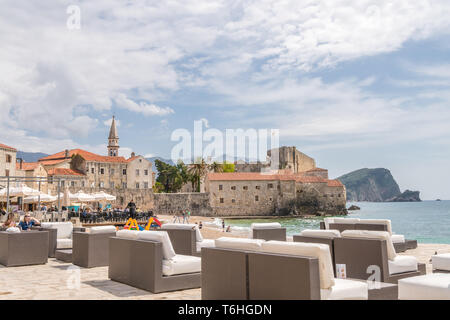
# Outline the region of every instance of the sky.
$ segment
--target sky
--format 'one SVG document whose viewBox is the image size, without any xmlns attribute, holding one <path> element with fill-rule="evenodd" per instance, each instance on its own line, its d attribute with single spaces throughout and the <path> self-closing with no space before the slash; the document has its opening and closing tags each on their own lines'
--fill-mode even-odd
<svg viewBox="0 0 450 320">
<path fill-rule="evenodd" d="M 420 190 L 423 199 L 450 199 L 450 89 L 450 3 L 446 0 L 354 0 L 220 0 L 146 1 L 142 0 L 48 1 L 1 0 L 0 21 L 0 142 L 24 151 L 52 153 L 71 148 L 80 148 L 106 155 L 107 136 L 112 115 L 116 115 L 122 155 L 127 156 L 133 151 L 139 154 L 169 158 L 176 142 L 171 141 L 171 134 L 181 127 L 193 132 L 194 121 L 203 119 L 205 127 L 220 129 L 280 129 L 280 144 L 293 146 L 316 159 L 317 166 L 329 169 L 331 179 L 360 168 L 389 168 L 402 189 Z"/>
</svg>

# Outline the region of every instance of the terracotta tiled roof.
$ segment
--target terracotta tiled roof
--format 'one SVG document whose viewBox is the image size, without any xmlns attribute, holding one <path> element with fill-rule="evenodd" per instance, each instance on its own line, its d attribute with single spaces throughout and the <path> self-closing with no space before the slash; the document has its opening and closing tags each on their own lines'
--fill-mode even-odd
<svg viewBox="0 0 450 320">
<path fill-rule="evenodd" d="M 344 185 L 338 180 L 328 180 L 327 183 L 328 186 L 331 187 L 341 187 Z"/>
<path fill-rule="evenodd" d="M 315 168 L 308 170 L 305 172 L 309 172 L 324 171 L 329 171 L 327 169 L 319 168 Z"/>
<path fill-rule="evenodd" d="M 127 160 L 123 157 L 119 157 L 103 156 L 99 155 L 80 149 L 71 149 L 73 150 L 69 150 L 69 157 L 70 157 L 75 154 L 78 154 L 83 157 L 86 161 L 101 162 L 127 163 Z M 40 159 L 39 162 L 50 160 L 58 160 L 65 159 L 65 151 L 64 151 L 57 153 Z"/>
<path fill-rule="evenodd" d="M 68 176 L 66 175 L 75 176 L 85 176 L 85 174 L 81 173 L 81 172 L 70 169 L 60 168 L 54 168 L 49 170 L 48 171 L 48 175 L 51 176 Z"/>
<path fill-rule="evenodd" d="M 135 156 L 133 157 L 129 157 L 131 158 L 127 159 L 127 162 L 132 162 L 134 160 L 139 158 L 141 156 Z"/>
<path fill-rule="evenodd" d="M 35 170 L 38 167 L 39 163 L 35 162 L 30 163 L 24 162 L 23 161 L 22 165 L 18 162 L 16 164 L 16 169 L 21 170 L 27 171 L 31 170 Z M 22 170 L 20 167 L 22 166 Z"/>
<path fill-rule="evenodd" d="M 43 165 L 53 165 L 61 163 L 67 160 L 65 159 L 62 159 L 58 160 L 47 160 L 43 161 L 39 160 L 39 164 L 40 163 Z"/>
<path fill-rule="evenodd" d="M 6 149 L 16 152 L 18 151 L 14 148 L 0 143 L 0 148 Z"/>
</svg>

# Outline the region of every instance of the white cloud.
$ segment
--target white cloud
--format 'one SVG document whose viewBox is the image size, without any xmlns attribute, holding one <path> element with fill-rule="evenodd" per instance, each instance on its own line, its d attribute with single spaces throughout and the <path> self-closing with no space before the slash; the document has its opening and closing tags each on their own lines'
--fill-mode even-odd
<svg viewBox="0 0 450 320">
<path fill-rule="evenodd" d="M 137 103 L 123 95 L 124 94 L 120 94 L 114 99 L 118 107 L 124 108 L 130 111 L 143 114 L 145 116 L 163 116 L 168 115 L 174 113 L 174 110 L 168 107 L 160 107 L 154 104 L 148 104 L 144 102 Z"/>
<path fill-rule="evenodd" d="M 40 2 L 19 2 L 10 0 L 3 3 L 0 15 L 0 41 L 2 45 L 0 52 L 0 139 L 19 145 L 26 141 L 28 145 L 38 138 L 55 146 L 74 143 L 70 138 L 80 135 L 88 136 L 99 124 L 90 111 L 108 112 L 115 101 L 118 107 L 146 116 L 163 116 L 175 113 L 172 108 L 158 105 L 169 95 L 187 87 L 205 88 L 245 106 L 261 105 L 261 115 L 254 121 L 264 121 L 264 116 L 269 117 L 263 107 L 281 104 L 280 109 L 295 113 L 296 117 L 273 117 L 280 125 L 291 119 L 286 133 L 311 136 L 389 131 L 396 123 L 381 120 L 391 117 L 405 119 L 405 111 L 393 100 L 379 98 L 353 83 L 323 84 L 320 79 L 294 80 L 299 77 L 294 73 L 334 66 L 340 62 L 397 50 L 408 41 L 421 39 L 449 32 L 450 2 L 441 0 L 377 0 L 352 1 L 348 0 L 240 0 L 231 2 L 223 0 L 189 0 L 168 2 L 139 0 L 128 2 L 108 0 L 81 2 L 81 30 L 70 31 L 66 27 L 66 1 Z M 430 70 L 442 74 L 446 71 Z M 374 81 L 368 78 L 366 85 Z"/>
</svg>

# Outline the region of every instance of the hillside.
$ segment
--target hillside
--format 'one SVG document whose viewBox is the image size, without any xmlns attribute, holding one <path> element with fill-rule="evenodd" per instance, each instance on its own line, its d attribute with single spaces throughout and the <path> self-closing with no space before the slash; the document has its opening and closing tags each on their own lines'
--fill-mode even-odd
<svg viewBox="0 0 450 320">
<path fill-rule="evenodd" d="M 371 169 L 364 168 L 366 169 L 360 169 L 344 175 L 338 178 L 346 187 L 347 193 L 347 201 L 359 201 L 382 202 L 394 199 L 401 194 L 400 188 L 389 170 L 383 168 Z"/>
<path fill-rule="evenodd" d="M 36 162 L 40 159 L 44 157 L 48 156 L 48 154 L 38 152 L 32 153 L 34 152 L 28 152 L 18 151 L 17 154 L 17 158 L 19 158 L 23 159 L 24 162 Z"/>
</svg>

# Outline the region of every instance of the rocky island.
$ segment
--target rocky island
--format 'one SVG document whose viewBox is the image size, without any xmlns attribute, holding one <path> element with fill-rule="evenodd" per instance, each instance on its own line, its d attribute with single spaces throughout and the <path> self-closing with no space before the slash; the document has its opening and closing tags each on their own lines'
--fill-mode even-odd
<svg viewBox="0 0 450 320">
<path fill-rule="evenodd" d="M 420 192 L 407 190 L 402 193 L 397 183 L 389 170 L 384 168 L 380 168 L 372 169 L 364 168 L 344 175 L 338 178 L 346 187 L 347 201 L 358 201 L 381 202 L 405 202 L 420 201 Z"/>
</svg>

